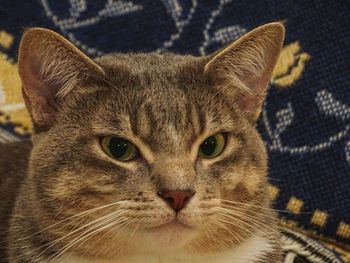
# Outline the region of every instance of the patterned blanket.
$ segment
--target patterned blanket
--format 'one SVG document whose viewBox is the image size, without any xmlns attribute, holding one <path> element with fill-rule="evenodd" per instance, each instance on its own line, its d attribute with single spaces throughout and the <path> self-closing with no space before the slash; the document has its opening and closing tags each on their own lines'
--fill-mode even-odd
<svg viewBox="0 0 350 263">
<path fill-rule="evenodd" d="M 254 1 L 250 0 L 238 1 L 229 0 L 211 1 L 187 0 L 103 0 L 99 1 L 85 0 L 33 0 L 23 1 L 1 0 L 0 8 L 0 143 L 30 137 L 31 124 L 21 98 L 20 83 L 16 70 L 16 56 L 21 34 L 25 27 L 35 26 L 48 27 L 64 35 L 90 56 L 100 56 L 109 52 L 148 51 L 162 52 L 166 50 L 197 55 L 205 55 L 232 41 L 251 29 L 264 23 L 279 20 L 286 20 L 287 32 L 285 46 L 273 75 L 269 93 L 260 118 L 259 127 L 268 148 L 270 157 L 270 196 L 280 213 L 282 225 L 323 241 L 333 249 L 329 250 L 322 245 L 303 253 L 292 247 L 314 248 L 315 244 L 305 237 L 298 237 L 285 233 L 287 241 L 293 240 L 293 245 L 287 246 L 288 255 L 285 262 L 341 262 L 340 259 L 330 259 L 334 249 L 342 254 L 342 260 L 349 262 L 350 238 L 350 52 L 349 44 L 350 1 L 288 1 L 268 0 Z"/>
</svg>

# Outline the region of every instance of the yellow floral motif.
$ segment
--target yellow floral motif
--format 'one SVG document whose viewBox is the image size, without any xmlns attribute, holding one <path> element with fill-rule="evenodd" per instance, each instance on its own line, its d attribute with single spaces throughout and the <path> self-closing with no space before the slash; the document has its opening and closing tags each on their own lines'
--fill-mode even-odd
<svg viewBox="0 0 350 263">
<path fill-rule="evenodd" d="M 326 225 L 328 217 L 328 213 L 325 212 L 320 210 L 316 209 L 313 214 L 313 215 L 311 219 L 311 223 L 312 223 L 321 227 L 324 227 Z"/>
<path fill-rule="evenodd" d="M 350 225 L 343 222 L 340 222 L 339 227 L 338 225 L 337 235 L 338 235 L 344 238 L 349 239 L 350 237 Z"/>
<path fill-rule="evenodd" d="M 308 53 L 301 52 L 300 42 L 294 42 L 284 47 L 281 53 L 276 66 L 273 72 L 273 75 L 271 83 L 278 87 L 286 87 L 291 86 L 294 82 L 300 78 L 304 70 L 305 64 L 311 57 Z"/>
<path fill-rule="evenodd" d="M 13 63 L 8 59 L 6 55 L 0 52 L 0 122 L 3 123 L 10 121 L 15 124 L 18 125 L 15 130 L 19 133 L 24 133 L 28 131 L 30 132 L 32 128 L 32 124 L 28 114 L 25 108 L 24 103 L 22 98 L 21 85 L 20 79 L 17 72 L 17 65 Z"/>
<path fill-rule="evenodd" d="M 12 45 L 14 39 L 12 35 L 11 35 L 5 31 L 1 30 L 3 31 L 0 31 L 0 46 L 1 46 L 7 49 Z"/>
<path fill-rule="evenodd" d="M 296 198 L 297 197 L 292 196 L 289 201 L 286 208 L 290 211 L 295 214 L 300 214 L 301 211 L 303 206 L 304 206 L 304 202 L 300 199 Z"/>
<path fill-rule="evenodd" d="M 273 185 L 269 184 L 268 187 L 268 194 L 271 201 L 272 201 L 276 200 L 280 192 L 280 189 L 277 187 Z"/>
</svg>

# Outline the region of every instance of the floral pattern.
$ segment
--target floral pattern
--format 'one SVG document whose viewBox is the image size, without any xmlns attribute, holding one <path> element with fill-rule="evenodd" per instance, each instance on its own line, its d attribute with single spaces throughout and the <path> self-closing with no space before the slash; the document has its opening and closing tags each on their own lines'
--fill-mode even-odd
<svg viewBox="0 0 350 263">
<path fill-rule="evenodd" d="M 350 182 L 349 178 L 350 170 L 350 84 L 349 63 L 350 59 L 348 26 L 350 3 L 340 2 L 305 2 L 286 0 L 239 1 L 223 0 L 202 2 L 197 0 L 105 0 L 101 1 L 83 0 L 41 0 L 19 1 L 5 0 L 0 3 L 0 13 L 7 13 L 0 26 L 0 141 L 10 141 L 29 137 L 31 125 L 23 104 L 19 77 L 16 72 L 16 55 L 21 34 L 24 26 L 38 26 L 47 27 L 59 32 L 91 56 L 99 56 L 113 52 L 145 51 L 190 53 L 194 55 L 206 55 L 231 42 L 258 25 L 275 20 L 285 20 L 287 29 L 285 45 L 274 72 L 258 126 L 266 143 L 270 158 L 271 195 L 277 209 L 290 211 L 281 213 L 281 217 L 298 228 L 305 229 L 350 248 Z"/>
</svg>

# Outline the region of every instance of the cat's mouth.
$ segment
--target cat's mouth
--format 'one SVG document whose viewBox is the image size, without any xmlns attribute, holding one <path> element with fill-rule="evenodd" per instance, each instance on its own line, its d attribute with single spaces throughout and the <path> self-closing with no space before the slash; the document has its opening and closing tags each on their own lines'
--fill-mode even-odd
<svg viewBox="0 0 350 263">
<path fill-rule="evenodd" d="M 140 236 L 146 240 L 149 245 L 151 250 L 157 251 L 161 248 L 162 251 L 174 251 L 182 247 L 186 246 L 191 239 L 195 236 L 197 232 L 195 228 L 188 225 L 176 219 L 148 228 L 144 229 L 144 235 Z"/>
<path fill-rule="evenodd" d="M 179 231 L 190 230 L 194 228 L 180 221 L 177 218 L 173 219 L 173 220 L 163 224 L 149 228 L 147 228 L 147 231 L 152 232 L 159 232 L 168 231 L 170 232 L 175 231 Z"/>
</svg>

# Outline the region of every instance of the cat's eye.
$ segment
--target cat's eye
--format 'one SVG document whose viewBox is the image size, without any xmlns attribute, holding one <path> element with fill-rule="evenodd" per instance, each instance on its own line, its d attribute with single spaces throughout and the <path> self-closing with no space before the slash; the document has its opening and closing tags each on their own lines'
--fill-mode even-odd
<svg viewBox="0 0 350 263">
<path fill-rule="evenodd" d="M 106 154 L 115 159 L 122 161 L 129 161 L 136 158 L 138 154 L 138 151 L 135 145 L 128 141 L 122 138 L 111 135 L 110 136 L 106 136 L 102 138 L 101 139 L 101 144 L 102 148 Z"/>
<path fill-rule="evenodd" d="M 206 159 L 214 158 L 222 153 L 225 147 L 226 143 L 226 138 L 224 134 L 220 133 L 214 135 L 209 137 L 200 145 L 198 155 L 200 157 Z"/>
</svg>

